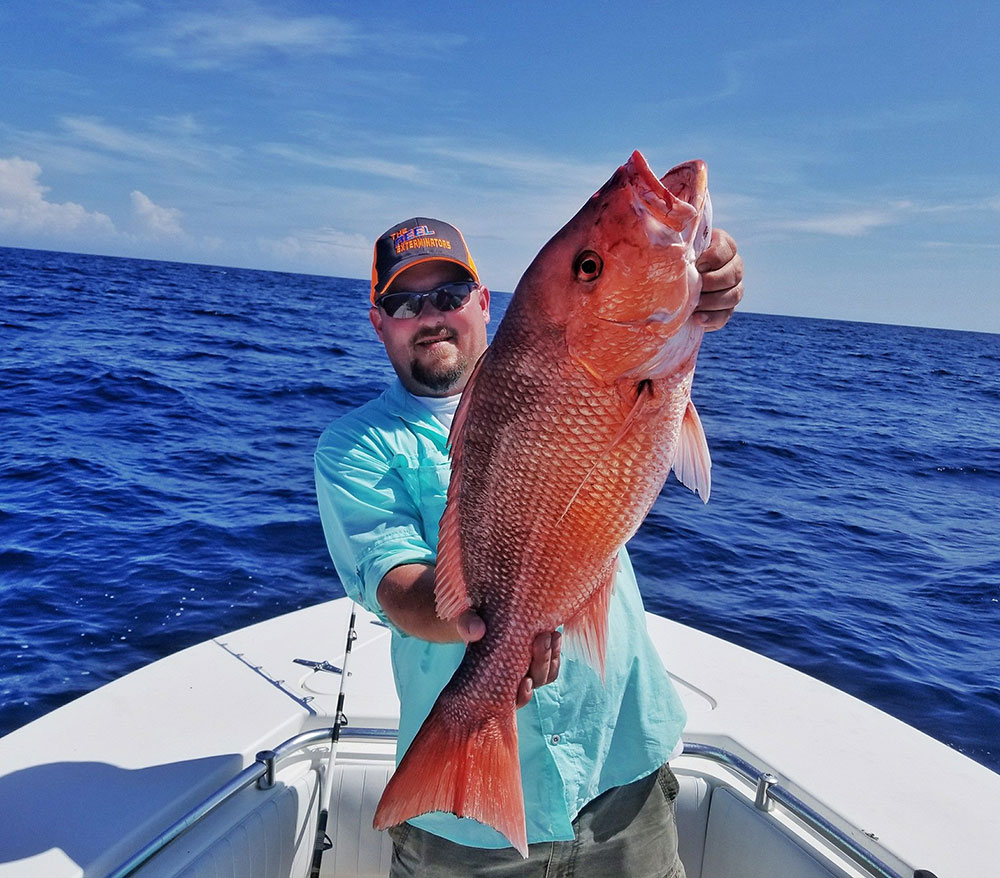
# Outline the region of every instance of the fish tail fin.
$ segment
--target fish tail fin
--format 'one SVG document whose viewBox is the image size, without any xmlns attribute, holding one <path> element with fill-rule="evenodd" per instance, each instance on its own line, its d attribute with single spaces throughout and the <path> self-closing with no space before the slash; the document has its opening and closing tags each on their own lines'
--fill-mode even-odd
<svg viewBox="0 0 1000 878">
<path fill-rule="evenodd" d="M 441 811 L 472 818 L 497 830 L 526 858 L 528 851 L 519 758 L 516 719 L 513 709 L 500 716 L 477 718 L 473 727 L 461 722 L 455 712 L 443 709 L 440 698 L 404 755 L 383 793 L 375 813 L 374 828 L 384 829 L 426 812 Z"/>
</svg>

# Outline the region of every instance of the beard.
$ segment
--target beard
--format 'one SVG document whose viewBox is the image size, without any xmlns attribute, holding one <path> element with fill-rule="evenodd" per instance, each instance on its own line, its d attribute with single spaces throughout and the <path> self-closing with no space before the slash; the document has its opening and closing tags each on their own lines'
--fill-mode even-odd
<svg viewBox="0 0 1000 878">
<path fill-rule="evenodd" d="M 425 364 L 415 360 L 411 361 L 410 371 L 414 380 L 428 389 L 436 393 L 443 393 L 454 388 L 465 375 L 469 363 L 466 357 L 460 356 L 457 361 L 450 365 L 436 364 Z"/>
</svg>

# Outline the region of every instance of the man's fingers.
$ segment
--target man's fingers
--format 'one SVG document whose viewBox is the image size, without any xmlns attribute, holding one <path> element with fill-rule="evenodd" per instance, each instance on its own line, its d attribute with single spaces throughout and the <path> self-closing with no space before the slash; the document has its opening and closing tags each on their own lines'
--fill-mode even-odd
<svg viewBox="0 0 1000 878">
<path fill-rule="evenodd" d="M 716 270 L 702 274 L 702 299 L 707 294 L 727 291 L 735 288 L 741 284 L 743 277 L 743 264 L 742 257 L 737 255 L 730 262 Z"/>
<path fill-rule="evenodd" d="M 711 240 L 709 244 L 697 260 L 696 267 L 699 272 L 703 274 L 715 271 L 730 263 L 737 254 L 737 249 L 735 241 L 725 230 L 714 227 Z"/>
<path fill-rule="evenodd" d="M 474 642 L 481 639 L 485 633 L 485 624 L 481 617 L 473 610 L 467 610 L 460 615 L 455 622 L 460 638 L 466 643 Z"/>
<path fill-rule="evenodd" d="M 546 683 L 551 683 L 558 677 L 561 659 L 561 645 L 562 635 L 558 632 L 554 632 L 552 642 L 552 651 L 549 666 L 549 675 Z"/>
<path fill-rule="evenodd" d="M 530 677 L 524 677 L 519 685 L 516 698 L 516 707 L 519 709 L 529 703 L 533 694 L 533 684 Z"/>
<path fill-rule="evenodd" d="M 555 680 L 558 674 L 561 650 L 561 635 L 558 631 L 538 635 L 535 639 L 532 652 L 532 659 L 529 669 L 528 675 L 532 680 L 535 687 L 546 685 Z"/>
<path fill-rule="evenodd" d="M 717 330 L 727 323 L 743 296 L 743 285 L 741 281 L 734 287 L 718 292 L 708 293 L 702 292 L 700 302 L 695 316 L 707 331 Z"/>
<path fill-rule="evenodd" d="M 536 636 L 533 642 L 531 657 L 528 673 L 519 685 L 517 696 L 517 706 L 522 707 L 531 700 L 534 689 L 552 682 L 557 678 L 561 660 L 561 634 L 557 632 L 547 632 Z"/>
<path fill-rule="evenodd" d="M 735 241 L 725 230 L 714 229 L 711 243 L 698 260 L 697 267 L 701 275 L 702 289 L 694 318 L 708 331 L 719 329 L 726 324 L 743 297 L 743 277 L 744 267 L 742 258 L 737 252 Z"/>
<path fill-rule="evenodd" d="M 545 685 L 548 681 L 552 652 L 552 633 L 546 633 L 537 636 L 533 644 L 532 657 L 527 676 L 538 685 Z"/>
</svg>

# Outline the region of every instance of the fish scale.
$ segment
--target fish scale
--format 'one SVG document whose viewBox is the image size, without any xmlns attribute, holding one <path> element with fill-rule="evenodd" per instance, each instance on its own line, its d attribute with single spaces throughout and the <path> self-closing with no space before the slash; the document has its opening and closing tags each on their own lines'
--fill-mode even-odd
<svg viewBox="0 0 1000 878">
<path fill-rule="evenodd" d="M 707 498 L 710 465 L 703 432 L 689 394 L 702 329 L 690 321 L 701 288 L 693 266 L 704 240 L 708 199 L 704 163 L 690 161 L 658 180 L 636 152 L 544 248 L 523 275 L 492 344 L 466 386 L 451 432 L 452 474 L 440 530 L 435 585 L 438 614 L 448 620 L 473 607 L 485 623 L 485 636 L 471 645 L 400 762 L 376 810 L 375 825 L 382 828 L 432 810 L 448 811 L 495 827 L 525 856 L 527 840 L 517 743 L 516 698 L 537 635 L 564 625 L 568 652 L 589 661 L 601 675 L 607 644 L 607 618 L 617 554 L 647 513 L 672 466 L 679 479 Z"/>
</svg>

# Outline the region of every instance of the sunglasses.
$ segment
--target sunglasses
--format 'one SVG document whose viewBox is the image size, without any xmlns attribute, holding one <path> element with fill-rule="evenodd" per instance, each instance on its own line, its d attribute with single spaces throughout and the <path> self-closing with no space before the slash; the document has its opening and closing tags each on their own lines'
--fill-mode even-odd
<svg viewBox="0 0 1000 878">
<path fill-rule="evenodd" d="M 446 283 L 426 292 L 394 292 L 385 294 L 378 299 L 375 304 L 382 309 L 387 316 L 397 319 L 407 319 L 415 317 L 421 312 L 424 302 L 429 299 L 435 309 L 441 312 L 457 310 L 467 303 L 472 293 L 479 286 L 475 281 L 467 281 Z"/>
</svg>

